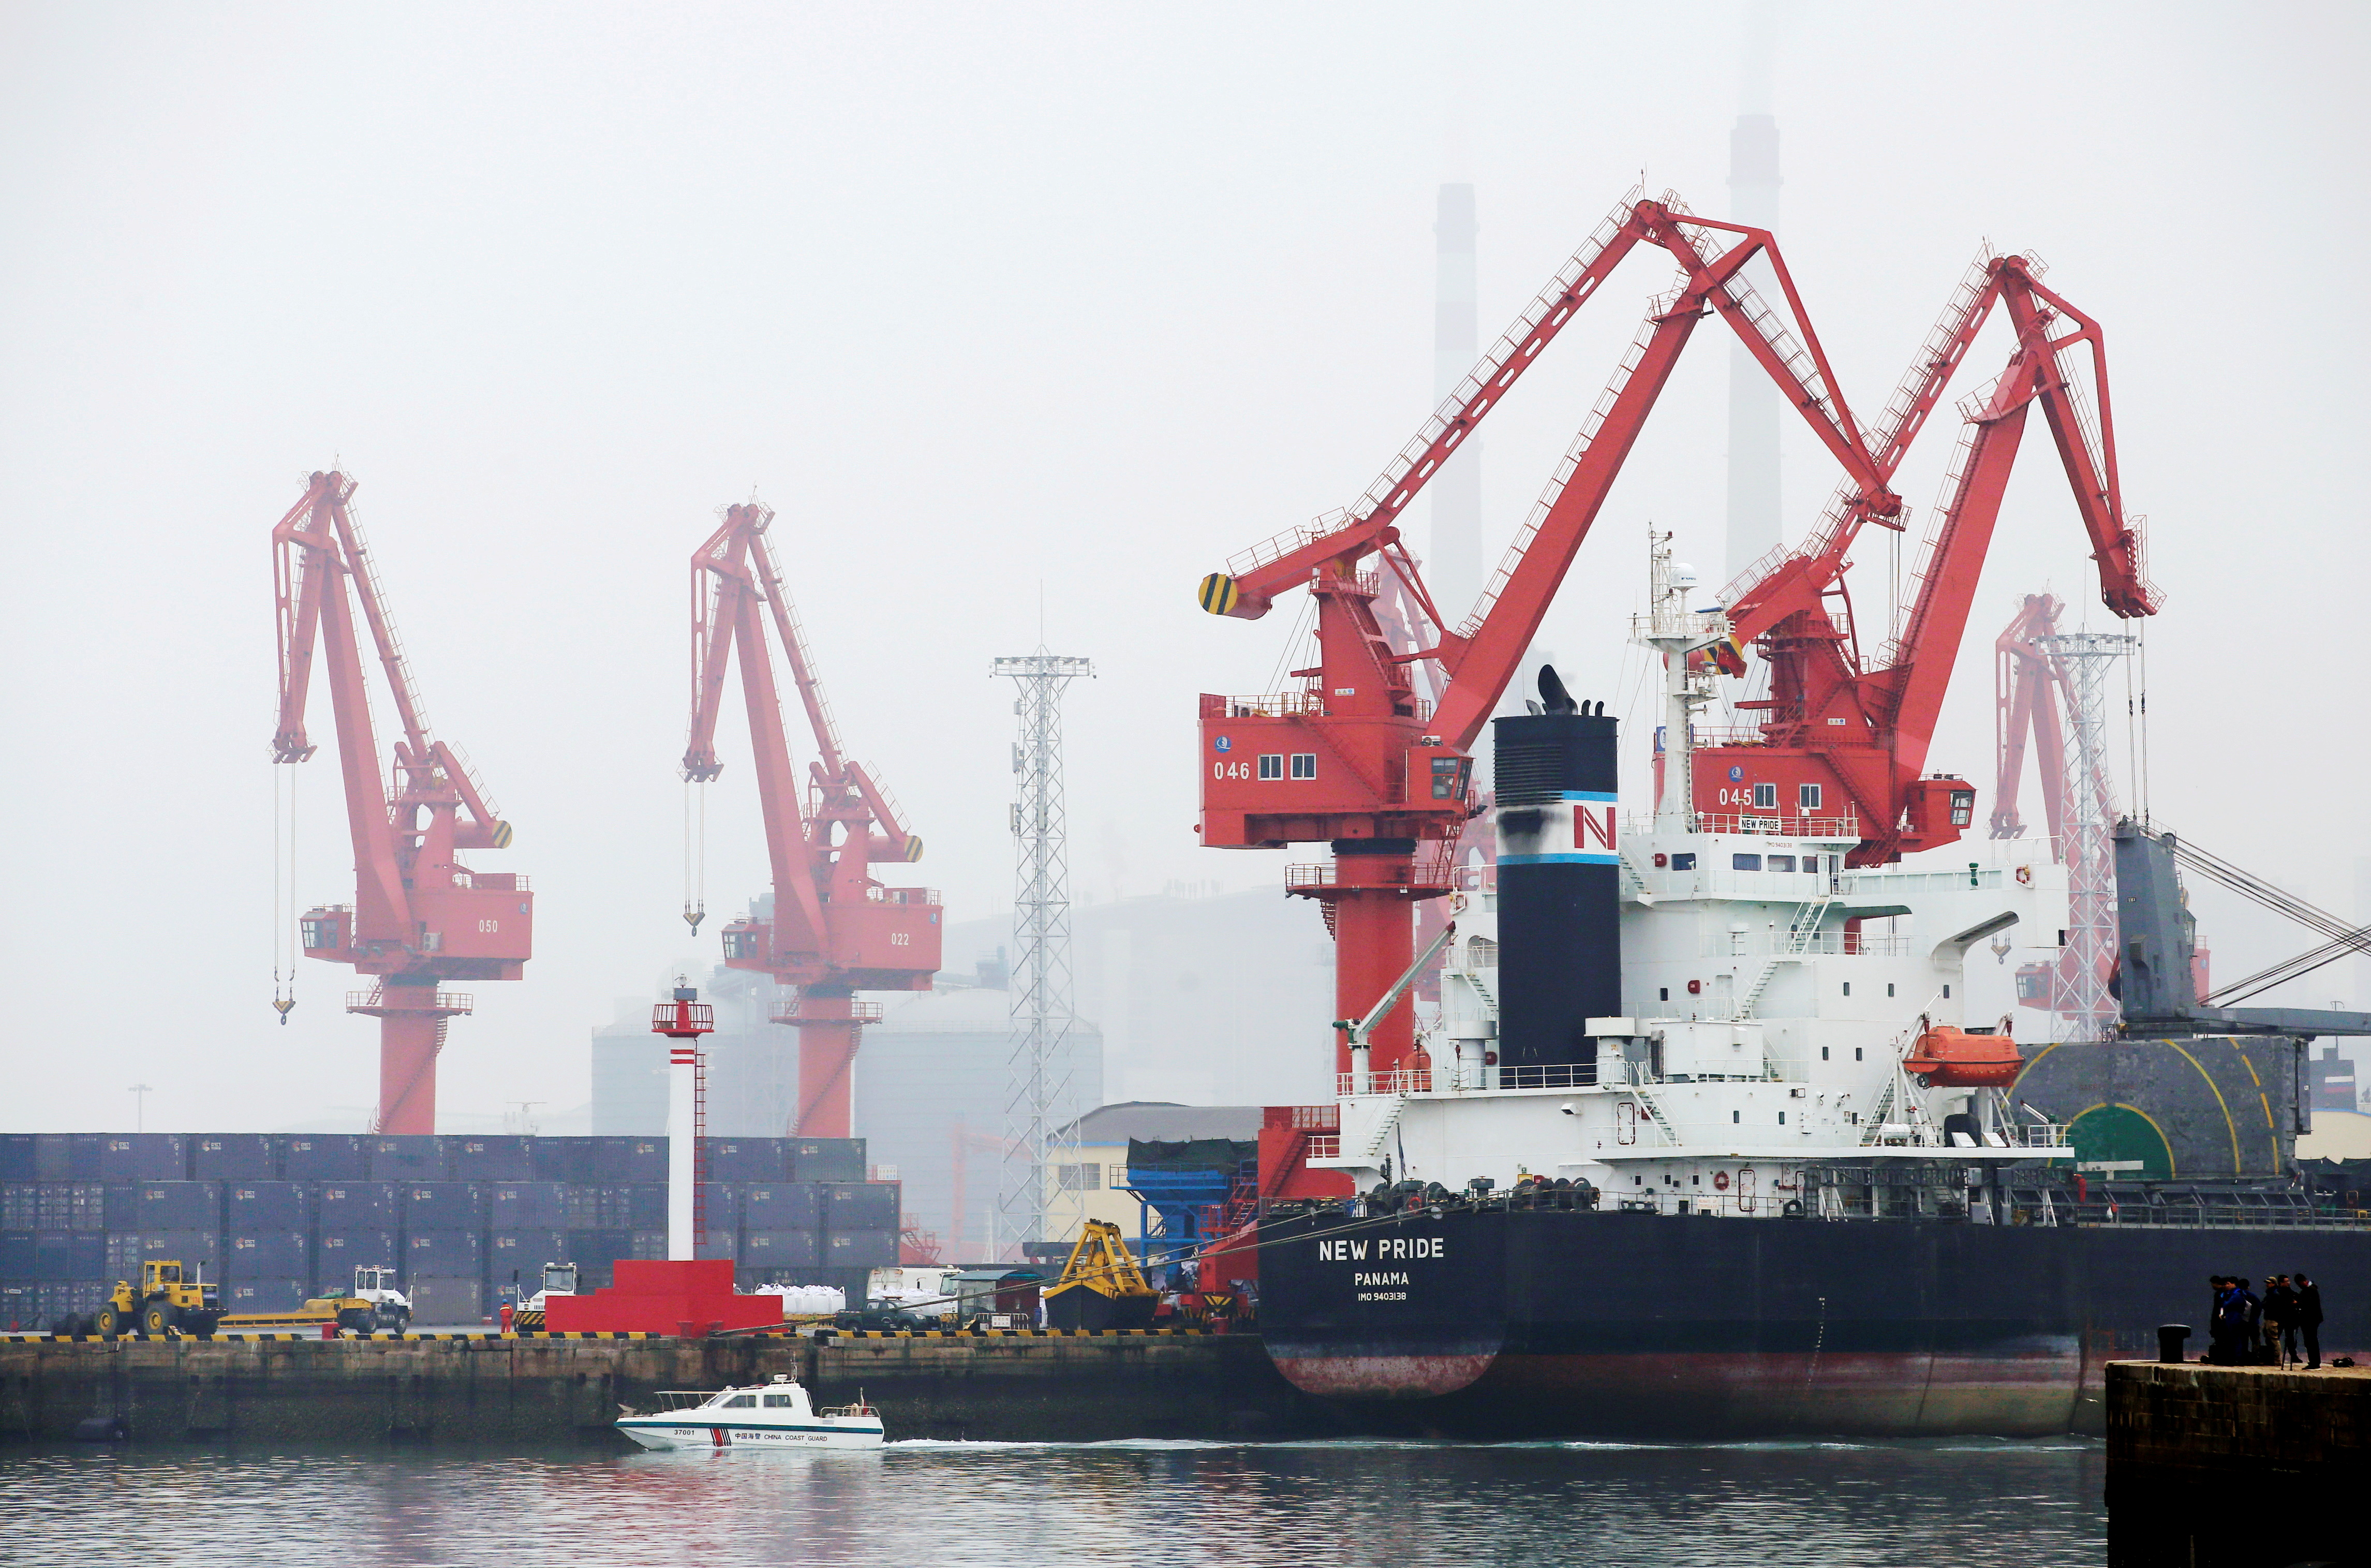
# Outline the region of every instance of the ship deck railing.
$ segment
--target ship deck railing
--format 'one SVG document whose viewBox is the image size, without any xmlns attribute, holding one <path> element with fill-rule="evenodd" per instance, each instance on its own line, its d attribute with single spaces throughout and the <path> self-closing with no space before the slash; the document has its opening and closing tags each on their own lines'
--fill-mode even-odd
<svg viewBox="0 0 2371 1568">
<path fill-rule="evenodd" d="M 2053 1191 L 2046 1199 L 2039 1189 L 2018 1189 L 2003 1221 L 1985 1220 L 1955 1202 L 1937 1206 L 1930 1190 L 1922 1201 L 1917 1189 L 1898 1189 L 1899 1198 L 1879 1202 L 1789 1186 L 1750 1190 L 1599 1189 L 1593 1204 L 1576 1190 L 1496 1191 L 1476 1197 L 1466 1192 L 1417 1200 L 1414 1207 L 1442 1212 L 1555 1210 L 1734 1218 L 1777 1218 L 1862 1224 L 2003 1224 L 2013 1226 L 2083 1228 L 2349 1230 L 2371 1228 L 2371 1211 L 2315 1208 L 2295 1203 L 2244 1203 L 2171 1206 L 2082 1202 Z M 1398 1211 L 1380 1206 L 1383 1201 L 1355 1197 L 1341 1200 L 1262 1199 L 1257 1212 L 1261 1220 L 1329 1211 L 1351 1219 L 1373 1217 Z"/>
</svg>

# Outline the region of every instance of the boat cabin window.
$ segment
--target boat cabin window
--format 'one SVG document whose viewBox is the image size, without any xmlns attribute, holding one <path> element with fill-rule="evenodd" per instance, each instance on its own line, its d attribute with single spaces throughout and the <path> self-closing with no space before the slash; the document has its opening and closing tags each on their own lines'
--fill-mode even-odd
<svg viewBox="0 0 2371 1568">
<path fill-rule="evenodd" d="M 1792 855 L 1772 854 L 1767 857 L 1767 869 L 1775 872 L 1793 872 L 1796 868 L 1796 857 Z"/>
<path fill-rule="evenodd" d="M 740 1409 L 746 1408 L 755 1408 L 757 1403 L 757 1396 L 749 1394 L 722 1395 L 711 1403 L 722 1408 Z"/>
<path fill-rule="evenodd" d="M 769 1409 L 795 1409 L 795 1400 L 793 1396 L 787 1394 L 769 1394 L 763 1395 L 762 1401 L 763 1407 Z"/>
<path fill-rule="evenodd" d="M 1737 854 L 1733 855 L 1733 869 L 1742 871 L 1759 871 L 1762 867 L 1762 858 L 1759 854 Z"/>
<path fill-rule="evenodd" d="M 1689 871 L 1696 868 L 1696 855 L 1693 853 L 1674 853 L 1671 858 L 1671 868 L 1675 871 Z"/>
</svg>

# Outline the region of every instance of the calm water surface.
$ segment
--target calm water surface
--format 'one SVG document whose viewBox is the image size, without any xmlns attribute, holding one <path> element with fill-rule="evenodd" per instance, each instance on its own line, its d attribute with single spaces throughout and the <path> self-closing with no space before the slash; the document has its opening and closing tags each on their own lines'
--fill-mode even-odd
<svg viewBox="0 0 2371 1568">
<path fill-rule="evenodd" d="M 1388 1443 L 1216 1445 L 1138 1442 L 1081 1446 L 899 1444 L 864 1454 L 391 1456 L 52 1448 L 0 1450 L 0 1562 L 52 1564 L 411 1565 L 862 1565 L 878 1568 L 1045 1564 L 1360 1564 L 1718 1565 L 1801 1564 L 2036 1568 L 2104 1562 L 2103 1458 L 2098 1444 L 2072 1438 L 2032 1443 L 1455 1446 Z"/>
</svg>

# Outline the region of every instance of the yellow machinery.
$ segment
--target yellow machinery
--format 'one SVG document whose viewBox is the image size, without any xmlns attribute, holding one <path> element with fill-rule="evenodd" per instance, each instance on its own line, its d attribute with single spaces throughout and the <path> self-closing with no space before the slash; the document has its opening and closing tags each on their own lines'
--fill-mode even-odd
<svg viewBox="0 0 2371 1568">
<path fill-rule="evenodd" d="M 1118 1226 L 1108 1221 L 1087 1220 L 1058 1279 L 1041 1292 L 1049 1328 L 1104 1330 L 1144 1328 L 1151 1325 L 1160 1296 L 1146 1280 Z"/>
<path fill-rule="evenodd" d="M 333 1324 L 341 1329 L 368 1332 L 376 1326 L 377 1308 L 371 1300 L 351 1295 L 314 1298 L 289 1312 L 227 1315 L 219 1307 L 219 1285 L 193 1278 L 179 1260 L 144 1261 L 139 1284 L 121 1280 L 88 1320 L 92 1332 L 110 1337 L 133 1332 L 157 1338 L 175 1331 L 202 1337 L 221 1329 L 300 1328 Z"/>
<path fill-rule="evenodd" d="M 185 1276 L 184 1265 L 179 1260 L 154 1260 L 143 1262 L 139 1284 L 121 1280 L 93 1315 L 92 1327 L 97 1333 L 110 1337 L 133 1330 L 158 1337 L 174 1330 L 201 1334 L 210 1333 L 223 1316 L 218 1304 L 218 1285 Z"/>
</svg>

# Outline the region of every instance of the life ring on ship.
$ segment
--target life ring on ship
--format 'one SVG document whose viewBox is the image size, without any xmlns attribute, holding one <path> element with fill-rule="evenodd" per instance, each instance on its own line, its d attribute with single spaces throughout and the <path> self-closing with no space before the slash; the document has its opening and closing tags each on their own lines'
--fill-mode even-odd
<svg viewBox="0 0 2371 1568">
<path fill-rule="evenodd" d="M 2032 868 L 2029 865 L 2019 865 L 2016 871 L 2016 879 L 2019 885 L 2030 886 L 2033 883 Z"/>
<path fill-rule="evenodd" d="M 1730 1184 L 1730 1180 L 1728 1171 L 1717 1171 L 1713 1178 L 1713 1184 L 1718 1191 L 1727 1191 Z"/>
</svg>

